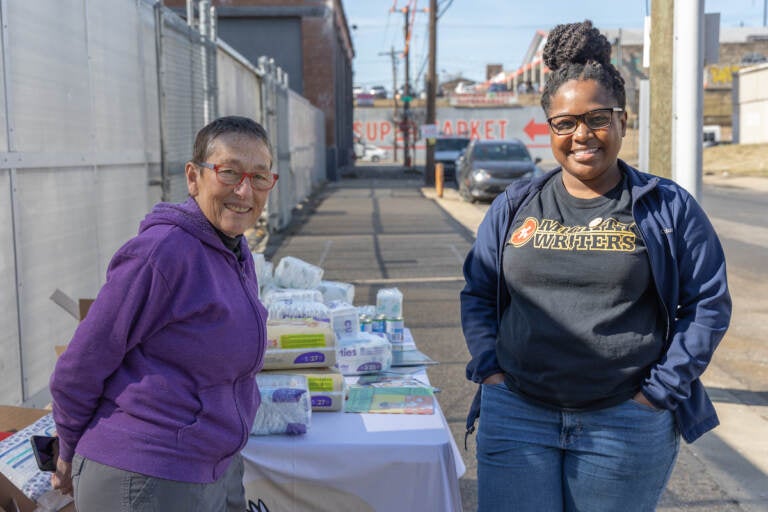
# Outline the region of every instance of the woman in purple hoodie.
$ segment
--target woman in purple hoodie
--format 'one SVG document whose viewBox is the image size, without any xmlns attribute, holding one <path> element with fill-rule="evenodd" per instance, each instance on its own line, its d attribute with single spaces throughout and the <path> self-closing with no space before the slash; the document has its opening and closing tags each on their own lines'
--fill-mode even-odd
<svg viewBox="0 0 768 512">
<path fill-rule="evenodd" d="M 267 313 L 258 298 L 258 286 L 244 231 L 256 224 L 278 175 L 272 173 L 271 147 L 264 127 L 245 117 L 223 117 L 208 124 L 196 136 L 193 159 L 184 166 L 190 198 L 179 204 L 159 203 L 140 225 L 139 234 L 118 250 L 109 265 L 106 283 L 56 366 L 50 384 L 60 449 L 53 487 L 74 495 L 78 512 L 102 512 L 106 510 L 223 511 L 246 510 L 240 455 L 260 402 L 254 376 L 262 367 Z"/>
</svg>

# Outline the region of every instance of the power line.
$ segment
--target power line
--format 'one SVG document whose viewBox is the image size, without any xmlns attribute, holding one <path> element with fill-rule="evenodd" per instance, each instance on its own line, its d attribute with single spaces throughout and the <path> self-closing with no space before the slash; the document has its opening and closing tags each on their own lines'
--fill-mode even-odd
<svg viewBox="0 0 768 512">
<path fill-rule="evenodd" d="M 454 0 L 445 0 L 442 6 L 438 6 L 437 18 L 439 19 L 452 4 Z"/>
</svg>

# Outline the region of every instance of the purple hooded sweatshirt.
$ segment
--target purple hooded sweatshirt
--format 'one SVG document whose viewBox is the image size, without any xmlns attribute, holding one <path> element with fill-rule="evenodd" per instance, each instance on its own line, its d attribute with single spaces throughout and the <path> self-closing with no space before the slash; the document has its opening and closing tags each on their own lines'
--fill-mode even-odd
<svg viewBox="0 0 768 512">
<path fill-rule="evenodd" d="M 106 465 L 159 478 L 206 484 L 220 479 L 233 457 L 244 447 L 260 401 L 254 375 L 262 368 L 266 339 L 266 312 L 259 300 L 254 265 L 244 238 L 241 242 L 241 261 L 225 246 L 192 198 L 181 204 L 159 203 L 140 225 L 139 234 L 117 251 L 109 265 L 106 282 L 56 365 L 50 384 L 62 460 L 71 461 L 74 453 Z"/>
</svg>

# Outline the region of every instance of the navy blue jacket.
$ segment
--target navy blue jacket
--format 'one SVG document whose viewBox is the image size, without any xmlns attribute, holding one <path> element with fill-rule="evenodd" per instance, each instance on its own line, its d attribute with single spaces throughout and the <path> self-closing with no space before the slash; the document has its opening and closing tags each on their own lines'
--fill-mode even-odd
<svg viewBox="0 0 768 512">
<path fill-rule="evenodd" d="M 731 313 L 731 301 L 727 284 L 725 259 L 718 237 L 701 207 L 689 193 L 671 180 L 640 172 L 620 160 L 619 166 L 627 176 L 631 191 L 633 216 L 645 242 L 656 287 L 666 315 L 666 351 L 646 379 L 641 390 L 648 400 L 657 407 L 674 411 L 678 428 L 686 441 L 690 443 L 719 424 L 715 410 L 699 379 L 729 325 Z M 502 253 L 517 211 L 539 193 L 544 183 L 561 172 L 559 168 L 540 177 L 514 183 L 494 200 L 479 228 L 477 238 L 464 263 L 465 286 L 460 295 L 462 326 L 471 358 L 466 369 L 467 378 L 478 383 L 493 374 L 502 372 L 496 357 L 496 345 L 500 319 L 511 299 L 502 272 Z M 479 389 L 467 419 L 467 431 L 471 433 L 479 413 Z"/>
</svg>

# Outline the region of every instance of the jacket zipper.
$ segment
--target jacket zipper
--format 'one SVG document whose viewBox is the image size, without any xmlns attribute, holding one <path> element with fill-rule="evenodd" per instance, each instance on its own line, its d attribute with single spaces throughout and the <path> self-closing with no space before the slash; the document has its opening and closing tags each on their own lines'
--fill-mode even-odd
<svg viewBox="0 0 768 512">
<path fill-rule="evenodd" d="M 648 256 L 650 269 L 655 286 L 656 295 L 664 313 L 665 323 L 665 344 L 668 348 L 670 342 L 671 324 L 670 313 L 663 296 L 657 274 L 656 265 L 654 261 L 655 256 L 648 249 L 647 237 L 643 227 L 638 221 L 635 211 L 637 203 L 639 203 L 641 197 L 650 192 L 650 188 L 643 191 L 637 198 L 633 198 L 632 205 L 632 215 L 644 244 L 645 244 Z M 653 187 L 656 188 L 654 183 Z"/>
</svg>

